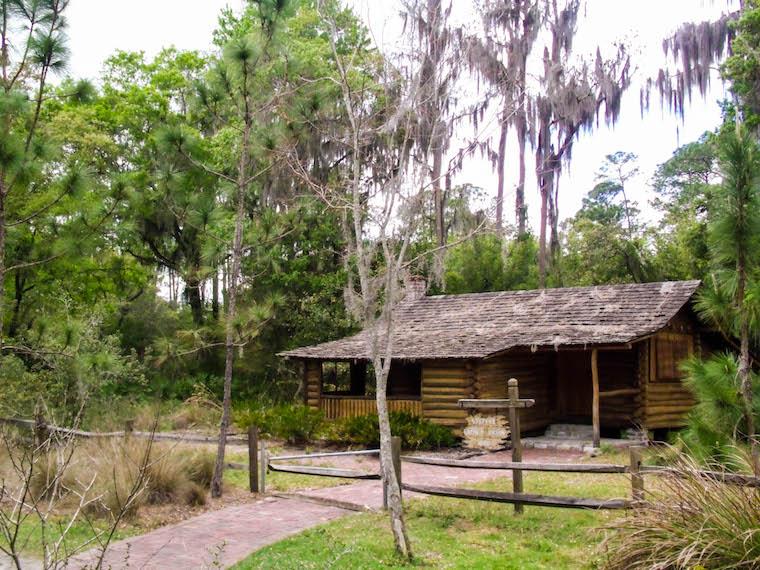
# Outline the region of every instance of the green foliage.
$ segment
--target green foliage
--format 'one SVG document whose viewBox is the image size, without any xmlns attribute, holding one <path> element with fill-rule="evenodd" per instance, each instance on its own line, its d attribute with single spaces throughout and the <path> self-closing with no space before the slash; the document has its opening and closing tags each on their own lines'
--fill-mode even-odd
<svg viewBox="0 0 760 570">
<path fill-rule="evenodd" d="M 235 424 L 244 429 L 255 425 L 263 435 L 285 440 L 292 444 L 301 444 L 314 441 L 324 425 L 325 420 L 322 412 L 300 404 L 284 404 L 273 406 L 253 406 L 249 404 L 236 405 L 233 415 Z"/>
<path fill-rule="evenodd" d="M 494 234 L 483 234 L 474 237 L 450 249 L 447 255 L 445 277 L 446 293 L 453 294 L 536 288 L 538 283 L 537 268 L 537 244 L 535 239 L 529 235 L 507 243 Z"/>
<path fill-rule="evenodd" d="M 687 362 L 684 366 L 687 375 L 685 382 L 695 396 L 696 404 L 688 416 L 688 425 L 681 435 L 682 440 L 691 454 L 703 463 L 713 463 L 718 462 L 736 470 L 736 447 L 746 433 L 738 374 L 737 356 L 729 352 L 712 356 L 705 361 L 695 358 Z M 754 413 L 756 422 L 760 422 L 760 377 L 753 373 Z"/>
<path fill-rule="evenodd" d="M 391 434 L 402 438 L 402 445 L 405 449 L 426 450 L 452 447 L 456 445 L 457 441 L 450 429 L 408 412 L 390 412 Z M 380 443 L 379 423 L 377 415 L 366 415 L 337 420 L 328 426 L 325 435 L 327 440 L 335 443 L 360 445 L 366 447 L 377 447 Z"/>
</svg>

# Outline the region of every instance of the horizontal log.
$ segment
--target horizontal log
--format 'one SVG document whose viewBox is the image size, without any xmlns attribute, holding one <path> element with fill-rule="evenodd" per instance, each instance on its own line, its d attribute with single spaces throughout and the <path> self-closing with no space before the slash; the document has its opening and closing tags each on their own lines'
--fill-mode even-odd
<svg viewBox="0 0 760 570">
<path fill-rule="evenodd" d="M 313 459 L 330 457 L 345 456 L 375 455 L 379 455 L 380 451 L 379 449 L 371 449 L 369 450 L 362 450 L 339 452 L 331 452 L 295 455 L 275 456 L 269 457 L 270 461 L 298 460 L 303 459 Z"/>
<path fill-rule="evenodd" d="M 603 509 L 625 509 L 630 508 L 630 502 L 623 499 L 595 499 L 527 494 L 520 493 L 494 492 L 475 490 L 403 484 L 402 489 L 408 491 L 432 495 L 454 498 L 537 506 L 570 508 L 594 510 Z"/>
<path fill-rule="evenodd" d="M 624 389 L 619 389 L 606 391 L 602 391 L 598 394 L 600 398 L 610 398 L 622 396 L 635 395 L 639 394 L 640 390 L 637 388 L 628 388 Z"/>
<path fill-rule="evenodd" d="M 514 470 L 550 472 L 611 474 L 628 473 L 628 467 L 624 465 L 608 464 L 546 463 L 529 463 L 505 461 L 495 462 L 471 460 L 455 460 L 443 458 L 418 456 L 402 456 L 402 461 L 413 463 L 437 466 L 478 469 L 491 469 Z"/>
<path fill-rule="evenodd" d="M 689 478 L 696 474 L 699 476 L 719 482 L 741 486 L 756 487 L 760 487 L 760 477 L 749 475 L 706 470 L 692 471 L 682 471 L 674 468 L 662 466 L 642 466 L 640 470 L 644 473 L 649 473 L 671 475 L 683 478 Z"/>
<path fill-rule="evenodd" d="M 370 480 L 378 480 L 382 477 L 376 473 L 366 473 L 353 470 L 301 465 L 277 465 L 269 462 L 269 469 L 276 472 L 281 472 L 310 475 L 319 476 L 325 476 L 339 478 Z"/>
<path fill-rule="evenodd" d="M 430 408 L 423 406 L 424 416 L 432 418 L 453 418 L 464 421 L 468 415 L 466 411 L 454 408 L 455 409 L 440 409 Z"/>
<path fill-rule="evenodd" d="M 272 493 L 273 496 L 288 499 L 292 499 L 324 505 L 357 512 L 373 512 L 372 508 L 368 506 L 334 499 L 297 493 Z"/>
<path fill-rule="evenodd" d="M 510 407 L 519 408 L 528 408 L 535 405 L 535 400 L 529 399 L 521 399 L 516 402 L 512 403 L 505 399 L 461 399 L 458 403 L 459 407 L 464 408 L 473 408 L 477 409 L 484 408 L 490 408 L 505 409 Z"/>
</svg>

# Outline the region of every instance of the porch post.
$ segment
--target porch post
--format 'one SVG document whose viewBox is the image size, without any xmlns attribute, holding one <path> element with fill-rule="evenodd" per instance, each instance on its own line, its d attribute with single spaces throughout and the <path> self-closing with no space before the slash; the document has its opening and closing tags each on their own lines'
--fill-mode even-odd
<svg viewBox="0 0 760 570">
<path fill-rule="evenodd" d="M 600 447 L 600 428 L 599 405 L 599 384 L 598 361 L 598 349 L 594 348 L 591 354 L 592 382 L 593 389 L 592 410 L 593 438 L 593 447 L 598 448 Z"/>
</svg>

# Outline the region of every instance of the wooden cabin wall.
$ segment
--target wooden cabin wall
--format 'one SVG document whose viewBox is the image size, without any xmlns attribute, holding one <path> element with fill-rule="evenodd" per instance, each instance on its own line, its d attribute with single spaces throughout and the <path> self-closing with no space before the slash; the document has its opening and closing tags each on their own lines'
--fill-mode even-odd
<svg viewBox="0 0 760 570">
<path fill-rule="evenodd" d="M 612 350 L 606 351 L 600 350 L 598 354 L 599 362 L 599 376 L 600 392 L 603 393 L 617 390 L 638 389 L 640 385 L 638 361 L 639 357 L 637 347 L 627 350 Z M 641 399 L 640 394 L 635 395 L 628 394 L 600 398 L 600 424 L 604 427 L 629 428 L 637 422 Z"/>
<path fill-rule="evenodd" d="M 695 318 L 689 309 L 684 308 L 671 321 L 667 327 L 646 341 L 648 353 L 648 375 L 645 393 L 645 406 L 643 411 L 644 425 L 647 429 L 676 428 L 686 426 L 686 416 L 695 403 L 693 395 L 680 378 L 662 378 L 659 373 L 660 369 L 670 367 L 672 355 L 662 349 L 663 344 L 658 351 L 658 342 L 680 342 L 685 344 L 687 354 L 692 355 L 697 347 L 698 335 Z"/>
<path fill-rule="evenodd" d="M 592 396 L 593 388 L 590 350 L 560 350 L 557 355 L 556 421 L 590 423 L 592 414 Z M 598 354 L 599 386 L 601 394 L 615 390 L 624 390 L 637 389 L 639 385 L 639 356 L 637 347 L 630 349 L 600 350 Z M 637 423 L 641 401 L 640 395 L 624 394 L 609 397 L 605 396 L 600 399 L 600 423 L 602 427 L 626 428 Z"/>
<path fill-rule="evenodd" d="M 465 425 L 467 415 L 467 411 L 458 407 L 458 399 L 473 397 L 474 367 L 472 362 L 465 360 L 432 360 L 423 362 L 422 373 L 422 390 L 421 388 L 423 416 L 436 423 L 452 428 L 456 431 L 460 431 Z"/>
<path fill-rule="evenodd" d="M 530 431 L 543 429 L 553 421 L 553 384 L 555 360 L 556 355 L 552 353 L 518 352 L 477 362 L 474 387 L 474 398 L 507 398 L 507 379 L 514 378 L 518 380 L 520 397 L 535 399 L 536 403 L 533 407 L 521 410 L 521 430 Z"/>
<path fill-rule="evenodd" d="M 321 361 L 313 360 L 304 360 L 304 389 L 306 405 L 315 409 L 319 409 L 322 383 L 322 365 Z"/>
</svg>

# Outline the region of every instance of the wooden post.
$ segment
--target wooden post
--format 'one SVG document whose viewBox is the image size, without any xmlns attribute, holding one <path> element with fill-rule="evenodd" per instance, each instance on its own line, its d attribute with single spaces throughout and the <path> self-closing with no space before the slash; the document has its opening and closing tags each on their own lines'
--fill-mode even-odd
<svg viewBox="0 0 760 570">
<path fill-rule="evenodd" d="M 522 449 L 519 412 L 517 408 L 519 397 L 519 392 L 518 381 L 513 378 L 508 381 L 508 398 L 510 402 L 509 413 L 509 417 L 512 446 L 512 461 L 518 463 L 522 461 Z M 516 469 L 512 471 L 513 481 L 513 489 L 514 493 L 523 493 L 523 474 L 522 470 Z M 521 514 L 524 510 L 523 505 L 516 503 L 514 507 L 515 514 Z"/>
<path fill-rule="evenodd" d="M 49 440 L 49 432 L 48 428 L 47 423 L 42 412 L 38 410 L 35 415 L 34 433 L 36 446 L 41 447 Z"/>
<path fill-rule="evenodd" d="M 268 466 L 268 462 L 266 449 L 266 445 L 264 440 L 259 442 L 259 492 L 263 494 L 266 492 L 266 475 Z"/>
<path fill-rule="evenodd" d="M 399 488 L 400 495 L 402 495 L 401 484 L 402 486 L 401 458 L 401 452 L 402 442 L 401 438 L 397 436 L 393 436 L 391 439 L 391 448 L 393 465 Z"/>
<path fill-rule="evenodd" d="M 125 421 L 124 428 L 124 433 L 125 441 L 129 441 L 130 438 L 134 430 L 135 423 L 135 419 L 129 419 Z"/>
<path fill-rule="evenodd" d="M 249 484 L 250 492 L 255 493 L 259 493 L 258 466 L 258 440 L 259 432 L 257 426 L 250 426 L 248 430 L 248 442 L 249 464 Z"/>
<path fill-rule="evenodd" d="M 599 384 L 598 361 L 598 349 L 594 348 L 591 355 L 592 381 L 593 389 L 592 412 L 593 436 L 593 448 L 600 448 L 600 427 L 599 404 Z"/>
<path fill-rule="evenodd" d="M 632 498 L 633 502 L 641 502 L 644 498 L 644 481 L 640 470 L 642 461 L 642 457 L 643 447 L 639 446 L 632 446 L 629 448 L 630 454 L 630 470 L 631 476 Z"/>
</svg>

